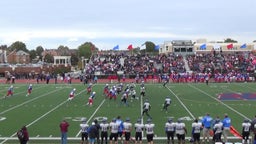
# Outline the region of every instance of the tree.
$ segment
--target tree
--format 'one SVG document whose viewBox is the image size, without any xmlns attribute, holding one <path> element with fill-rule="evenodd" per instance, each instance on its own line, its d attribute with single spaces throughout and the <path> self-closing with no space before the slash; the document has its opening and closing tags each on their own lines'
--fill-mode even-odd
<svg viewBox="0 0 256 144">
<path fill-rule="evenodd" d="M 224 40 L 224 43 L 236 43 L 239 42 L 230 38 L 228 38 Z"/>
<path fill-rule="evenodd" d="M 46 54 L 44 58 L 44 62 L 51 63 L 55 62 L 54 61 L 54 57 L 52 55 L 48 54 Z"/>
<path fill-rule="evenodd" d="M 7 48 L 11 51 L 16 50 L 17 51 L 21 50 L 25 52 L 29 52 L 29 51 L 26 47 L 25 43 L 18 41 L 17 41 L 13 43 Z"/>
<path fill-rule="evenodd" d="M 44 52 L 44 48 L 41 46 L 37 46 L 35 52 L 36 50 L 36 55 L 39 56 L 39 59 L 42 59 L 42 53 Z"/>
<path fill-rule="evenodd" d="M 70 56 L 69 49 L 67 46 L 60 45 L 57 50 L 58 50 L 59 55 L 64 56 Z"/>
<path fill-rule="evenodd" d="M 95 46 L 95 45 L 90 42 L 85 42 L 85 43 L 79 46 L 78 49 L 78 53 L 79 55 L 77 56 L 81 57 L 82 57 L 82 56 L 86 58 L 90 58 L 91 54 L 92 56 L 93 51 L 97 51 L 96 47 Z"/>
<path fill-rule="evenodd" d="M 78 56 L 75 54 L 71 54 L 71 65 L 77 65 L 79 60 Z"/>
<path fill-rule="evenodd" d="M 155 46 L 156 46 L 153 42 L 149 41 L 146 41 L 145 43 L 146 49 L 141 51 L 143 52 L 141 53 L 144 53 L 145 50 L 145 53 L 158 54 L 158 51 L 155 50 Z"/>
<path fill-rule="evenodd" d="M 30 56 L 30 60 L 32 60 L 36 58 L 37 56 L 37 52 L 34 50 L 30 50 L 32 51 L 29 51 Z"/>
</svg>

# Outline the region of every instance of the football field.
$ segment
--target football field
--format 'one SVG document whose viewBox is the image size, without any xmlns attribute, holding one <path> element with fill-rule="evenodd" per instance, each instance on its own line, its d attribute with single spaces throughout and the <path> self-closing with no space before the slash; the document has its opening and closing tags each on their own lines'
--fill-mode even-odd
<svg viewBox="0 0 256 144">
<path fill-rule="evenodd" d="M 154 139 L 160 139 L 164 144 L 165 137 L 164 126 L 170 116 L 176 122 L 179 118 L 185 122 L 188 132 L 186 136 L 189 139 L 191 135 L 191 124 L 195 118 L 201 119 L 207 112 L 214 118 L 218 115 L 222 120 L 226 112 L 231 119 L 233 126 L 241 133 L 243 119 L 252 119 L 255 114 L 256 103 L 255 105 L 256 96 L 256 83 L 211 83 L 207 85 L 203 83 L 188 83 L 168 84 L 166 88 L 159 84 L 154 84 L 150 83 L 145 85 L 146 89 L 146 96 L 142 98 L 139 94 L 140 90 L 140 85 L 136 85 L 138 100 L 129 100 L 129 107 L 120 103 L 120 94 L 116 100 L 105 99 L 103 95 L 103 89 L 106 84 L 94 84 L 92 89 L 96 92 L 96 97 L 92 106 L 85 105 L 88 101 L 89 95 L 86 91 L 87 85 L 79 84 L 33 84 L 33 90 L 31 95 L 26 96 L 28 84 L 14 84 L 14 95 L 7 98 L 1 97 L 6 95 L 7 90 L 10 85 L 4 84 L 0 84 L 0 143 L 18 143 L 16 132 L 25 124 L 28 128 L 30 139 L 30 143 L 60 143 L 60 130 L 59 125 L 62 120 L 66 119 L 70 125 L 68 133 L 68 139 L 69 143 L 80 143 L 80 132 L 79 125 L 81 122 L 81 118 L 86 117 L 90 125 L 94 119 L 102 120 L 105 116 L 109 122 L 114 118 L 120 116 L 124 121 L 128 116 L 133 124 L 141 117 L 142 107 L 144 100 L 148 99 L 151 105 L 151 109 L 149 113 L 152 117 L 152 121 L 156 126 L 154 130 L 155 135 Z M 163 104 L 166 96 L 170 96 L 172 100 L 171 104 L 168 108 L 168 112 L 162 111 Z M 69 92 L 76 87 L 76 94 L 74 100 L 68 101 Z M 143 116 L 143 124 L 148 120 L 147 116 Z M 134 136 L 134 130 L 131 135 Z"/>
</svg>

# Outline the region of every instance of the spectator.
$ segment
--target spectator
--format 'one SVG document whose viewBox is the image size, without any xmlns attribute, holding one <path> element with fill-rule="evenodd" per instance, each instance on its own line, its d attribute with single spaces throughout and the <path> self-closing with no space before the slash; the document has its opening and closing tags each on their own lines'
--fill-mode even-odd
<svg viewBox="0 0 256 144">
<path fill-rule="evenodd" d="M 97 136 L 97 130 L 98 132 L 96 125 L 95 127 L 95 122 L 92 122 L 92 124 L 89 128 L 88 131 L 89 139 L 89 143 L 91 144 L 95 144 L 95 140 Z"/>
<path fill-rule="evenodd" d="M 27 143 L 29 140 L 29 134 L 26 126 L 24 126 L 21 128 L 22 129 L 18 131 L 17 133 L 18 139 L 19 137 L 20 144 L 27 144 Z"/>
<path fill-rule="evenodd" d="M 69 124 L 65 119 L 60 123 L 59 127 L 60 125 L 61 137 L 61 144 L 67 144 L 67 135 Z"/>
</svg>

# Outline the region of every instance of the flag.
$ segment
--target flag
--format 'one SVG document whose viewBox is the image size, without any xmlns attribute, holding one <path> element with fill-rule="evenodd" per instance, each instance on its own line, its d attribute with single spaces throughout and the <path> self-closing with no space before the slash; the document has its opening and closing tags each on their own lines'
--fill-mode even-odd
<svg viewBox="0 0 256 144">
<path fill-rule="evenodd" d="M 143 43 L 140 48 L 140 50 L 146 49 L 146 45 L 147 44 Z"/>
<path fill-rule="evenodd" d="M 230 126 L 230 133 L 239 138 L 242 139 L 242 137 L 240 133 L 232 126 Z"/>
<path fill-rule="evenodd" d="M 231 44 L 227 45 L 228 50 L 229 49 L 232 49 L 233 48 L 233 44 Z"/>
<path fill-rule="evenodd" d="M 113 50 L 119 50 L 119 45 L 115 45 L 117 46 L 113 47 Z"/>
<path fill-rule="evenodd" d="M 133 48 L 132 44 L 130 44 L 127 49 L 130 50 L 134 49 Z"/>
<path fill-rule="evenodd" d="M 154 47 L 155 50 L 159 50 L 160 46 L 161 45 L 155 45 L 155 49 Z"/>
<path fill-rule="evenodd" d="M 200 50 L 206 50 L 206 44 L 202 44 L 201 46 L 200 44 Z"/>
<path fill-rule="evenodd" d="M 241 48 L 246 48 L 247 47 L 246 44 L 244 44 L 239 47 Z"/>
</svg>

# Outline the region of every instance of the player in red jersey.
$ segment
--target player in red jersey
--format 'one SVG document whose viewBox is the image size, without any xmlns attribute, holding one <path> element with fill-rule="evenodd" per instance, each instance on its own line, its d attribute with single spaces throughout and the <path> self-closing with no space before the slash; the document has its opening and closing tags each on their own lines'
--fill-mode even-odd
<svg viewBox="0 0 256 144">
<path fill-rule="evenodd" d="M 29 96 L 31 94 L 32 90 L 32 84 L 30 84 L 27 90 L 27 92 L 26 96 Z"/>
</svg>

